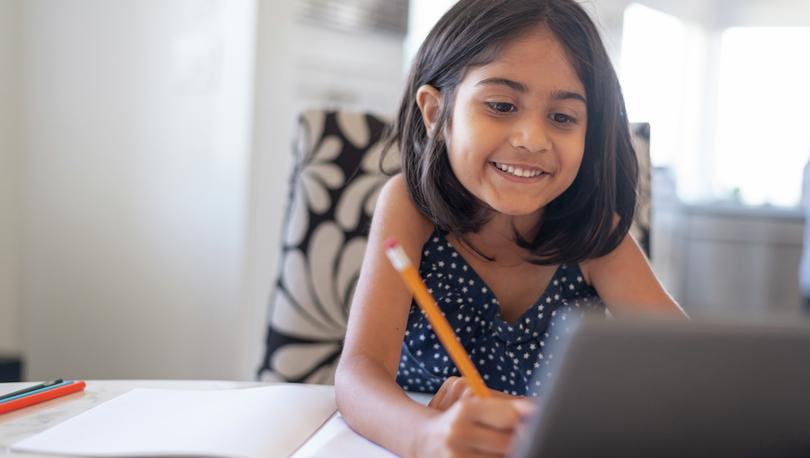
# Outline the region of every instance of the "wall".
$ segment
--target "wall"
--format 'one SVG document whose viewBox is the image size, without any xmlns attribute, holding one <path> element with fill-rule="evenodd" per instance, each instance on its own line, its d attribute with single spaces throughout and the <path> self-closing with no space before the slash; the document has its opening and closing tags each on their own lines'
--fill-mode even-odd
<svg viewBox="0 0 810 458">
<path fill-rule="evenodd" d="M 348 33 L 306 24 L 294 24 L 292 30 L 293 41 L 289 43 L 295 80 L 292 87 L 296 111 L 314 107 L 369 111 L 392 117 L 398 107 L 404 83 L 403 56 L 403 37 L 394 34 L 362 32 Z"/>
<path fill-rule="evenodd" d="M 715 6 L 715 27 L 748 26 L 762 27 L 767 26 L 799 26 L 806 27 L 810 26 L 810 2 L 791 0 L 774 0 L 766 1 L 748 0 L 744 1 L 734 0 L 717 0 Z"/>
<path fill-rule="evenodd" d="M 241 344 L 240 325 L 246 312 L 241 295 L 245 250 L 254 18 L 255 3 L 251 0 L 225 1 L 27 0 L 22 5 L 20 28 L 22 64 L 22 220 L 21 345 L 29 363 L 28 378 L 243 378 L 236 355 Z"/>
<path fill-rule="evenodd" d="M 19 260 L 18 251 L 19 207 L 18 182 L 19 138 L 17 134 L 19 115 L 18 82 L 18 61 L 17 24 L 19 20 L 19 0 L 0 0 L 0 354 L 13 354 L 19 352 L 18 319 L 19 295 L 18 284 Z"/>
<path fill-rule="evenodd" d="M 242 323 L 242 331 L 246 338 L 241 357 L 242 370 L 255 372 L 259 367 L 267 316 L 267 306 L 273 278 L 275 277 L 281 237 L 281 217 L 284 213 L 287 190 L 288 176 L 293 164 L 291 150 L 295 111 L 288 108 L 293 105 L 293 56 L 291 52 L 292 22 L 294 15 L 292 2 L 280 0 L 272 2 L 264 1 L 258 3 L 257 17 L 255 87 L 255 98 L 251 156 L 249 214 L 247 233 L 248 248 L 246 257 L 244 285 L 245 303 L 252 312 Z"/>
</svg>

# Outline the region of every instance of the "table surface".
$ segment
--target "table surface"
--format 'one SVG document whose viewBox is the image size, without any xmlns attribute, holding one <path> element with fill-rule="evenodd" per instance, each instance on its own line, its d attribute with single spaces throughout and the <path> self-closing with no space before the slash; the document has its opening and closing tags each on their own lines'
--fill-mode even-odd
<svg viewBox="0 0 810 458">
<path fill-rule="evenodd" d="M 175 389 L 192 390 L 232 389 L 245 388 L 267 385 L 259 382 L 213 381 L 189 380 L 100 380 L 98 381 L 88 381 L 84 391 L 59 398 L 26 408 L 0 415 L 0 457 L 39 458 L 54 458 L 54 455 L 21 454 L 8 451 L 10 445 L 52 427 L 101 403 L 111 399 L 135 388 Z M 37 382 L 25 383 L 0 383 L 0 393 L 6 393 L 30 386 Z"/>
</svg>

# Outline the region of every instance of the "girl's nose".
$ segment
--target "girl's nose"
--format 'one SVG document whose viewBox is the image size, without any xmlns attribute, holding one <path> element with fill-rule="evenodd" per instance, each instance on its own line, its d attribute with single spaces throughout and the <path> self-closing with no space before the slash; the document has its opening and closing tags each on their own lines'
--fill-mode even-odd
<svg viewBox="0 0 810 458">
<path fill-rule="evenodd" d="M 540 116 L 524 116 L 520 121 L 515 124 L 515 128 L 512 134 L 511 143 L 513 147 L 524 149 L 530 152 L 541 152 L 549 149 L 549 141 L 546 130 L 547 127 Z"/>
</svg>

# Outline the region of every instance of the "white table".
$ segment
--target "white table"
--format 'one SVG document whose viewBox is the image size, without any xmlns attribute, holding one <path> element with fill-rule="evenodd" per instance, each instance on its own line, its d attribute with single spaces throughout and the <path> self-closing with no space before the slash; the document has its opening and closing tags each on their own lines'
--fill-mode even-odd
<svg viewBox="0 0 810 458">
<path fill-rule="evenodd" d="M 16 453 L 9 450 L 10 445 L 45 430 L 104 402 L 136 388 L 146 388 L 192 390 L 237 389 L 261 386 L 266 384 L 254 382 L 179 380 L 90 380 L 83 392 L 76 393 L 12 412 L 0 415 L 0 458 L 54 458 L 54 455 L 44 455 Z M 393 454 L 361 437 L 350 429 L 343 420 L 337 412 L 293 456 L 297 458 L 321 457 L 326 449 L 330 457 L 392 458 Z M 37 382 L 0 384 L 0 393 L 6 393 L 32 385 Z M 427 398 L 418 400 L 426 402 Z"/>
</svg>

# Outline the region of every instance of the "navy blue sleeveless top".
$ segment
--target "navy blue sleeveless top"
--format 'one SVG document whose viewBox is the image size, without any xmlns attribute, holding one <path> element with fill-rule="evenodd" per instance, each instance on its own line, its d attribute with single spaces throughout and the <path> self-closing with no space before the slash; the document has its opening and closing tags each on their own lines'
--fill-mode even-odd
<svg viewBox="0 0 810 458">
<path fill-rule="evenodd" d="M 443 233 L 437 228 L 424 246 L 419 270 L 422 277 L 489 388 L 515 395 L 539 395 L 543 386 L 543 370 L 548 368 L 552 354 L 545 350 L 547 343 L 557 340 L 566 327 L 565 323 L 568 316 L 595 310 L 604 315 L 604 305 L 594 289 L 585 282 L 579 266 L 562 264 L 558 267 L 546 289 L 529 309 L 513 325 L 501 319 L 499 303 L 493 293 L 473 269 L 446 239 Z M 447 377 L 460 375 L 458 370 L 437 338 L 426 318 L 416 304 L 412 303 L 406 328 L 396 381 L 406 391 L 435 393 Z"/>
</svg>

